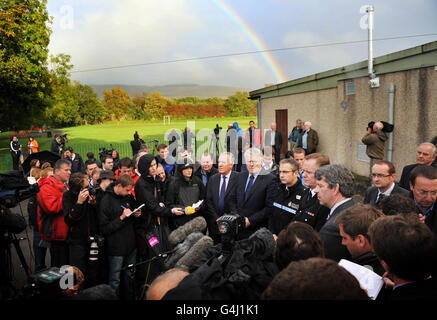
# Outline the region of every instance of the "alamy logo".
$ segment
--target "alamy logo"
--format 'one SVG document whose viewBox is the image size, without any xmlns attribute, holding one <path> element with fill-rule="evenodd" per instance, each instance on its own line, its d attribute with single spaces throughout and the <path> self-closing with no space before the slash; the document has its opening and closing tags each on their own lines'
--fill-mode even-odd
<svg viewBox="0 0 437 320">
<path fill-rule="evenodd" d="M 73 267 L 72 267 L 68 265 L 65 265 L 60 268 L 60 270 L 61 274 L 65 274 L 61 277 L 60 282 L 60 287 L 62 290 L 71 289 L 74 287 L 74 272 Z"/>
</svg>

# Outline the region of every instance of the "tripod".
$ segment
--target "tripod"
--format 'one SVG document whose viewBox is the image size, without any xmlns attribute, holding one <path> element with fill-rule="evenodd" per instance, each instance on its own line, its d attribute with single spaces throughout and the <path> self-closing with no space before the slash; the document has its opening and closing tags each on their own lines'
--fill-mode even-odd
<svg viewBox="0 0 437 320">
<path fill-rule="evenodd" d="M 30 276 L 32 273 L 26 261 L 23 253 L 20 246 L 19 241 L 27 239 L 25 238 L 17 238 L 16 234 L 10 232 L 9 231 L 6 239 L 7 241 L 7 251 L 8 257 L 11 257 L 11 249 L 9 244 L 13 244 L 15 248 L 17 254 L 20 261 L 21 265 L 25 272 L 27 276 Z"/>
</svg>

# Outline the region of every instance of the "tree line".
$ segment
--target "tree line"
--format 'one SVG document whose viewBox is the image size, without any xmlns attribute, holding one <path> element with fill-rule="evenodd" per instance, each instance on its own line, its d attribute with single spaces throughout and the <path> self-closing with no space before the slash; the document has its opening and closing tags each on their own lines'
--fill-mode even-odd
<svg viewBox="0 0 437 320">
<path fill-rule="evenodd" d="M 250 115 L 256 115 L 256 102 L 249 99 L 247 92 L 238 92 L 226 99 L 216 97 L 203 99 L 197 97 L 167 98 L 157 92 L 149 93 L 137 93 L 132 97 L 118 86 L 104 92 L 101 100 L 91 86 L 71 80 L 71 57 L 67 54 L 49 55 L 48 47 L 52 31 L 50 27 L 52 20 L 48 13 L 46 0 L 0 0 L 0 103 L 2 110 L 2 117 L 0 117 L 0 130 L 27 128 L 33 125 L 45 125 L 53 127 L 60 127 L 100 123 L 106 120 L 148 120 L 161 119 L 165 115 L 175 118 L 194 118 Z"/>
</svg>

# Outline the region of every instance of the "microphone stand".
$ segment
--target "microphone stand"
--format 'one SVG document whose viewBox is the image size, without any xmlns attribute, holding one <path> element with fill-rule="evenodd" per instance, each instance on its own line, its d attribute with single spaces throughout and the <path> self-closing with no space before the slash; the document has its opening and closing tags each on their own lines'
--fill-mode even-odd
<svg viewBox="0 0 437 320">
<path fill-rule="evenodd" d="M 135 273 L 137 267 L 144 264 L 149 263 L 149 264 L 142 291 L 140 297 L 136 300 L 144 300 L 146 291 L 146 289 L 148 286 L 147 281 L 148 283 L 148 278 L 150 270 L 151 262 L 157 259 L 165 259 L 171 254 L 175 252 L 175 249 L 171 250 L 163 253 L 161 253 L 151 258 L 134 264 L 130 264 L 127 266 L 116 271 L 119 272 L 129 270 L 131 271 L 131 275 Z"/>
</svg>

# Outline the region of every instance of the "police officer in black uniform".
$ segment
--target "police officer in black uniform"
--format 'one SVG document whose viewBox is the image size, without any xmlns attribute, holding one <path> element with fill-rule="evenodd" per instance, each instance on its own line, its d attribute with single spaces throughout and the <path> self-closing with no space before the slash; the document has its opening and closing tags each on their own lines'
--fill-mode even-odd
<svg viewBox="0 0 437 320">
<path fill-rule="evenodd" d="M 280 161 L 279 172 L 279 176 L 280 184 L 278 184 L 277 193 L 275 194 L 272 208 L 269 214 L 269 229 L 274 235 L 278 235 L 281 230 L 286 228 L 289 223 L 294 220 L 296 214 L 300 208 L 301 199 L 305 189 L 298 177 L 299 171 L 299 164 L 293 159 L 284 159 Z"/>
</svg>

